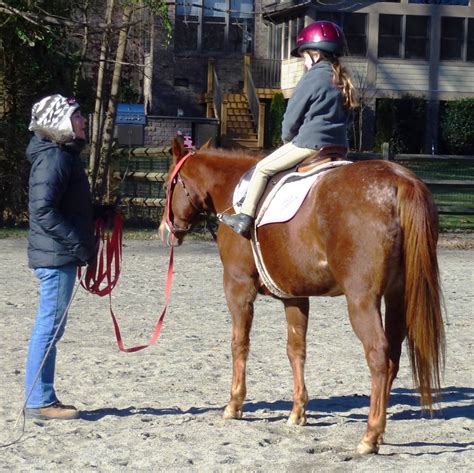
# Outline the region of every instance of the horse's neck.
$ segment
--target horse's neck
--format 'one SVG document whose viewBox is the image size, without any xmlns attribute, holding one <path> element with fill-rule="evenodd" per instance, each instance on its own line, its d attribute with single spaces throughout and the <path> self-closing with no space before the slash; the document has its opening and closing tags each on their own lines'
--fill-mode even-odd
<svg viewBox="0 0 474 473">
<path fill-rule="evenodd" d="M 243 174 L 254 165 L 258 160 L 257 158 L 245 155 L 234 155 L 234 153 L 229 153 L 229 155 L 218 155 L 216 154 L 208 155 L 202 161 L 205 165 L 205 170 L 201 178 L 213 203 L 215 212 L 221 212 L 229 208 L 232 204 L 232 197 L 235 188 Z"/>
</svg>

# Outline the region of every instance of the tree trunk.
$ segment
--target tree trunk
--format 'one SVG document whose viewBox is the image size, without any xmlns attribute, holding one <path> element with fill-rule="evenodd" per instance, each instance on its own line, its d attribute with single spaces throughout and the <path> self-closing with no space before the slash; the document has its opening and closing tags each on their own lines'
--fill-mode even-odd
<svg viewBox="0 0 474 473">
<path fill-rule="evenodd" d="M 129 25 L 120 29 L 117 49 L 112 79 L 111 89 L 109 99 L 102 138 L 102 145 L 100 151 L 100 158 L 98 164 L 97 178 L 93 190 L 93 194 L 97 200 L 103 200 L 105 195 L 108 190 L 108 172 L 111 156 L 113 140 L 114 124 L 116 112 L 116 104 L 120 86 L 121 73 L 126 49 L 128 35 L 130 28 L 129 22 L 134 10 L 132 4 L 124 7 L 122 19 L 123 23 Z"/>
<path fill-rule="evenodd" d="M 153 13 L 154 12 L 150 12 L 150 21 L 149 46 L 148 51 L 144 51 L 144 68 L 143 91 L 145 113 L 149 113 L 152 109 L 153 105 L 152 98 L 152 84 L 153 72 L 154 58 L 155 26 L 154 24 L 155 20 Z"/>
<path fill-rule="evenodd" d="M 78 67 L 75 73 L 73 87 L 74 94 L 77 94 L 80 79 L 83 75 L 83 66 L 86 56 L 89 44 L 89 25 L 88 27 L 89 20 L 88 16 L 90 5 L 89 0 L 85 0 L 83 8 L 84 35 L 82 42 L 81 50 L 80 54 L 80 58 L 78 62 Z"/>
<path fill-rule="evenodd" d="M 110 29 L 106 28 L 102 36 L 97 81 L 95 105 L 92 123 L 92 129 L 90 145 L 89 178 L 93 190 L 96 184 L 99 164 L 99 150 L 101 146 L 101 140 L 103 101 L 104 83 L 108 54 L 108 48 L 110 37 Z M 111 24 L 115 0 L 107 0 L 106 13 L 105 21 L 107 25 Z"/>
</svg>

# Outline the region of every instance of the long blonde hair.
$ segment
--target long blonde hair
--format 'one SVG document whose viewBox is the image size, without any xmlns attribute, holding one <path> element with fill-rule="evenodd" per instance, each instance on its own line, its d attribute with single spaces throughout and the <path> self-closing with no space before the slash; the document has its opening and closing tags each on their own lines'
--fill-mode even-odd
<svg viewBox="0 0 474 473">
<path fill-rule="evenodd" d="M 355 108 L 359 105 L 356 95 L 356 91 L 349 73 L 345 67 L 340 62 L 337 56 L 325 52 L 320 50 L 306 50 L 314 60 L 314 56 L 318 55 L 321 60 L 326 60 L 331 64 L 334 74 L 334 84 L 340 89 L 344 99 L 344 106 L 350 109 Z"/>
</svg>

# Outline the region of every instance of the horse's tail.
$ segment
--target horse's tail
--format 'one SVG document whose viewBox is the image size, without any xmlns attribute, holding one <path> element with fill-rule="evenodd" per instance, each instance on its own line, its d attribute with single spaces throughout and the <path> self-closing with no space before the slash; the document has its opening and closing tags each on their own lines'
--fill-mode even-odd
<svg viewBox="0 0 474 473">
<path fill-rule="evenodd" d="M 445 337 L 442 313 L 442 299 L 436 250 L 438 237 L 438 221 L 437 210 L 430 192 L 422 182 L 415 178 L 409 178 L 399 182 L 397 195 L 398 209 L 403 235 L 403 244 L 405 275 L 405 311 L 407 330 L 407 339 L 413 379 L 421 395 L 421 405 L 428 407 L 431 412 L 434 398 L 433 391 L 440 393 L 440 370 L 444 369 L 445 353 Z"/>
</svg>

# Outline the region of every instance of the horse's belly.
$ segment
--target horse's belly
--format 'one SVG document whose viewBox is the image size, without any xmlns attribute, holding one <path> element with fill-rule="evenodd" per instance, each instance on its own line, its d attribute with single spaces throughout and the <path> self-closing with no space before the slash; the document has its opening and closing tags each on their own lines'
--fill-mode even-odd
<svg viewBox="0 0 474 473">
<path fill-rule="evenodd" d="M 311 257 L 304 251 L 290 251 L 287 253 L 280 248 L 279 257 L 275 259 L 275 252 L 262 250 L 263 259 L 268 272 L 278 287 L 285 293 L 299 297 L 320 296 L 337 296 L 343 294 L 342 289 L 335 279 L 330 269 L 328 262 L 322 253 L 315 254 L 314 246 Z"/>
<path fill-rule="evenodd" d="M 296 277 L 292 280 L 282 282 L 282 286 L 287 286 L 290 294 L 301 297 L 302 296 L 338 296 L 343 294 L 342 288 L 340 286 L 334 279 L 329 269 L 327 262 L 322 261 L 318 263 L 318 265 L 310 269 L 306 267 L 305 270 L 299 271 L 298 277 Z"/>
</svg>

